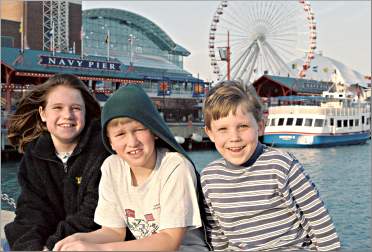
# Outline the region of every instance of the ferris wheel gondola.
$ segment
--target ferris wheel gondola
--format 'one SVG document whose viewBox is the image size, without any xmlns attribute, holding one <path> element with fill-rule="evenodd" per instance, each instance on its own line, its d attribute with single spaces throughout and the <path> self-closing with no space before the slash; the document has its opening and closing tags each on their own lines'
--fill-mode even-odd
<svg viewBox="0 0 372 252">
<path fill-rule="evenodd" d="M 209 32 L 209 55 L 212 68 L 218 80 L 223 80 L 227 78 L 227 66 L 220 54 L 226 48 L 229 40 L 230 57 L 231 65 L 230 70 L 232 79 L 239 79 L 247 83 L 251 83 L 263 74 L 284 75 L 300 77 L 305 77 L 307 69 L 309 69 L 311 60 L 314 59 L 314 54 L 316 47 L 316 25 L 315 16 L 308 1 L 300 0 L 298 2 L 290 1 L 231 1 L 223 0 L 219 4 L 213 16 Z M 290 62 L 305 56 L 304 64 L 300 66 L 291 65 Z"/>
</svg>

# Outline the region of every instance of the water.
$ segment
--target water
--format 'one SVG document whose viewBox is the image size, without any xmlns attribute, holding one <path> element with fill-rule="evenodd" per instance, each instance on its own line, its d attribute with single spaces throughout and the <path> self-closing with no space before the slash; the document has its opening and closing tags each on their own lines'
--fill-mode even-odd
<svg viewBox="0 0 372 252">
<path fill-rule="evenodd" d="M 356 251 L 371 251 L 371 140 L 367 144 L 361 145 L 313 149 L 295 149 L 283 148 L 282 150 L 293 152 L 304 166 L 306 171 L 316 185 L 324 202 L 332 217 L 341 240 L 344 249 Z M 18 196 L 16 179 L 17 163 L 4 163 L 1 169 L 2 174 L 1 179 L 2 187 L 2 191 L 9 194 L 14 197 Z M 211 161 L 221 156 L 215 151 L 191 151 L 189 154 L 197 166 L 199 171 Z M 2 203 L 2 209 L 9 209 L 3 201 Z"/>
</svg>

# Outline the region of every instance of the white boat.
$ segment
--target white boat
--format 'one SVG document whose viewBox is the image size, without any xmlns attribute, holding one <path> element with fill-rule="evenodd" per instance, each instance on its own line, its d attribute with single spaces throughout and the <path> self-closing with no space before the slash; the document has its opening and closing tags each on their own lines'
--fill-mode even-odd
<svg viewBox="0 0 372 252">
<path fill-rule="evenodd" d="M 268 110 L 268 117 L 266 123 L 263 139 L 263 143 L 273 146 L 292 147 L 313 147 L 358 144 L 364 143 L 370 138 L 371 128 L 371 113 L 369 101 L 362 101 L 348 95 L 344 92 L 328 92 L 323 92 L 322 96 L 312 97 L 286 96 L 281 100 L 277 106 L 270 106 Z"/>
<path fill-rule="evenodd" d="M 197 133 L 193 133 L 191 137 L 192 140 L 199 143 L 202 142 L 203 138 L 203 136 Z"/>
<path fill-rule="evenodd" d="M 177 142 L 177 143 L 182 144 L 185 142 L 185 138 L 181 136 L 176 136 L 174 137 Z"/>
</svg>

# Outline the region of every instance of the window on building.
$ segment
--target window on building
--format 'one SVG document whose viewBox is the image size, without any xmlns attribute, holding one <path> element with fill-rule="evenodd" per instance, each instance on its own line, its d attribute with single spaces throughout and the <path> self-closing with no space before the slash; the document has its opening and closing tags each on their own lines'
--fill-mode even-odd
<svg viewBox="0 0 372 252">
<path fill-rule="evenodd" d="M 350 119 L 349 122 L 349 127 L 353 127 L 354 125 L 354 120 Z"/>
<path fill-rule="evenodd" d="M 306 126 L 311 127 L 312 125 L 313 119 L 307 118 L 306 117 L 304 126 Z"/>
<path fill-rule="evenodd" d="M 362 124 L 366 123 L 365 122 L 365 118 L 366 117 L 362 116 Z"/>
<path fill-rule="evenodd" d="M 282 126 L 284 123 L 284 118 L 279 118 L 278 125 L 278 126 Z"/>
<path fill-rule="evenodd" d="M 270 126 L 275 126 L 275 121 L 276 121 L 274 117 L 273 119 L 272 117 Z"/>
<path fill-rule="evenodd" d="M 330 118 L 330 126 L 334 126 L 334 118 Z"/>
<path fill-rule="evenodd" d="M 293 123 L 293 118 L 287 118 L 286 124 L 287 126 L 291 126 Z"/>
<path fill-rule="evenodd" d="M 343 127 L 348 127 L 348 120 L 343 120 Z"/>
<path fill-rule="evenodd" d="M 298 126 L 302 126 L 303 120 L 303 118 L 297 118 L 296 120 L 296 124 L 294 125 Z"/>
<path fill-rule="evenodd" d="M 324 120 L 322 119 L 315 119 L 314 126 L 317 127 L 323 127 Z"/>
</svg>

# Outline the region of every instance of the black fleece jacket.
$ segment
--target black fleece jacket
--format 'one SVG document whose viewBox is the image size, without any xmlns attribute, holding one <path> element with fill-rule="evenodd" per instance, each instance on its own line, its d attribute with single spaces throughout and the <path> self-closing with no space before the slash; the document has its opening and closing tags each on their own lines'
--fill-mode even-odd
<svg viewBox="0 0 372 252">
<path fill-rule="evenodd" d="M 100 228 L 93 220 L 98 198 L 98 187 L 101 175 L 100 168 L 103 161 L 109 154 L 102 143 L 100 132 L 100 126 L 98 121 L 92 121 L 83 131 L 79 142 L 68 161 L 66 168 L 56 155 L 50 134 L 46 132 L 27 146 L 26 151 L 21 161 L 18 174 L 18 179 L 21 189 L 21 193 L 17 201 L 16 217 L 14 221 L 5 226 L 5 234 L 12 250 L 42 250 L 44 246 L 51 250 L 56 242 L 76 232 L 87 232 Z"/>
</svg>

